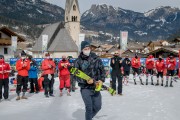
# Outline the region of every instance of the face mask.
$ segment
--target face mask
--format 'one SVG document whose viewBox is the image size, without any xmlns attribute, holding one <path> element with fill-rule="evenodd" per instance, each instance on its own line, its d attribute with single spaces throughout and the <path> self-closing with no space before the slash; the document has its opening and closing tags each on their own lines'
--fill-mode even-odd
<svg viewBox="0 0 180 120">
<path fill-rule="evenodd" d="M 66 61 L 65 57 L 64 59 L 63 57 L 62 61 Z"/>
<path fill-rule="evenodd" d="M 159 58 L 160 62 L 162 59 L 163 58 Z"/>
<path fill-rule="evenodd" d="M 90 50 L 86 50 L 82 52 L 84 53 L 83 54 L 87 56 L 91 55 L 90 54 Z"/>
<path fill-rule="evenodd" d="M 3 63 L 4 61 L 4 59 L 0 59 L 0 62 Z"/>
<path fill-rule="evenodd" d="M 50 59 L 50 56 L 45 57 L 48 59 Z"/>
<path fill-rule="evenodd" d="M 138 57 L 139 56 L 135 56 L 136 60 Z"/>
<path fill-rule="evenodd" d="M 21 59 L 23 60 L 27 57 L 22 56 Z"/>
</svg>

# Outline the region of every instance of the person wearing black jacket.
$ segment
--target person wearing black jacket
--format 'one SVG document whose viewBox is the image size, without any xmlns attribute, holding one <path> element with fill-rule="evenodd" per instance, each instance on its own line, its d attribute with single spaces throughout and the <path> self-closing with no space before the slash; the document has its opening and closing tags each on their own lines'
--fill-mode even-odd
<svg viewBox="0 0 180 120">
<path fill-rule="evenodd" d="M 124 74 L 124 83 L 126 80 L 126 84 L 128 84 L 129 77 L 130 73 L 131 63 L 130 59 L 127 57 L 129 57 L 127 54 L 126 56 L 122 63 Z"/>
<path fill-rule="evenodd" d="M 111 58 L 111 61 L 110 66 L 112 67 L 112 71 L 111 75 L 112 79 L 112 87 L 115 91 L 116 89 L 116 78 L 118 78 L 118 95 L 122 95 L 122 77 L 123 79 L 121 67 L 122 67 L 122 59 L 123 58 L 119 57 L 119 53 L 117 52 L 116 51 L 113 58 Z"/>
<path fill-rule="evenodd" d="M 102 61 L 95 53 L 91 52 L 90 45 L 88 42 L 84 41 L 81 44 L 81 52 L 79 56 L 76 60 L 74 64 L 74 67 L 79 69 L 92 78 L 91 80 L 87 81 L 86 81 L 75 76 L 74 77 L 81 89 L 80 88 L 82 98 L 85 104 L 86 111 L 85 116 L 86 119 L 84 120 L 92 120 L 92 119 L 98 112 L 101 108 L 102 104 L 101 94 L 99 90 L 99 92 L 95 91 L 95 88 L 96 84 L 102 84 L 105 80 L 105 72 L 104 67 Z"/>
</svg>

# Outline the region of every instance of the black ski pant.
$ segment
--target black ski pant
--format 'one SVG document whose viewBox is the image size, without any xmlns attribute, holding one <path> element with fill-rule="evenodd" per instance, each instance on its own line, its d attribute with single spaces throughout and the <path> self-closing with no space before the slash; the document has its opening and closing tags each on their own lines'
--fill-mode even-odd
<svg viewBox="0 0 180 120">
<path fill-rule="evenodd" d="M 123 76 L 119 73 L 121 72 L 113 71 L 112 74 L 111 78 L 112 76 L 112 87 L 115 91 L 116 89 L 116 79 L 118 79 L 118 94 L 121 94 L 122 92 L 122 82 Z"/>
<path fill-rule="evenodd" d="M 85 120 L 92 120 L 92 119 L 99 111 L 101 109 L 102 103 L 101 93 L 99 92 L 95 92 L 94 90 L 90 89 L 81 89 L 81 95 L 84 102 L 86 111 L 85 114 Z"/>
<path fill-rule="evenodd" d="M 16 93 L 19 95 L 21 92 L 21 88 L 23 93 L 24 93 L 27 91 L 28 83 L 28 76 L 23 76 L 17 75 L 17 84 Z M 23 90 L 22 88 L 23 86 Z"/>
<path fill-rule="evenodd" d="M 76 80 L 72 79 L 74 78 L 73 75 L 70 75 L 71 87 L 71 91 L 74 90 L 75 90 Z"/>
<path fill-rule="evenodd" d="M 39 90 L 39 88 L 37 78 L 29 78 L 31 91 L 29 92 L 34 92 L 35 89 L 37 93 Z M 34 86 L 35 86 L 35 87 L 34 88 Z"/>
<path fill-rule="evenodd" d="M 9 93 L 9 78 L 5 78 L 7 79 L 0 79 L 0 99 L 2 99 L 2 88 L 4 88 L 4 92 L 3 95 L 4 99 L 8 99 Z"/>
<path fill-rule="evenodd" d="M 53 91 L 54 81 L 54 74 L 51 74 L 52 77 L 51 80 L 49 80 L 48 75 L 49 74 L 45 75 L 44 76 L 44 80 L 43 84 L 44 84 L 45 93 L 43 94 L 48 95 L 49 92 L 49 95 L 53 95 Z"/>
</svg>

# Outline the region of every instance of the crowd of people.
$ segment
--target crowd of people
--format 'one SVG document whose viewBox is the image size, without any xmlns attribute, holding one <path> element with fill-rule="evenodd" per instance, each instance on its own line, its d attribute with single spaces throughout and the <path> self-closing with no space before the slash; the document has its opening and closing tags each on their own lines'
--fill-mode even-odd
<svg viewBox="0 0 180 120">
<path fill-rule="evenodd" d="M 45 58 L 42 62 L 41 66 L 39 67 L 36 62 L 37 61 L 33 60 L 32 56 L 27 56 L 25 52 L 23 50 L 21 54 L 19 60 L 17 60 L 16 65 L 17 74 L 16 79 L 17 82 L 16 89 L 17 98 L 16 99 L 17 101 L 21 99 L 28 99 L 26 95 L 26 93 L 28 90 L 28 83 L 30 83 L 30 89 L 29 93 L 36 93 L 36 94 L 40 92 L 40 87 L 38 83 L 38 79 L 39 73 L 42 79 L 43 77 L 42 84 L 42 85 L 44 89 L 44 93 L 45 97 L 50 97 L 48 96 L 54 97 L 53 90 L 54 83 L 55 81 L 54 76 L 56 71 L 56 67 L 55 63 L 48 52 L 45 54 Z M 74 79 L 70 79 L 70 73 L 68 69 L 72 62 L 67 59 L 66 56 L 62 56 L 62 59 L 58 64 L 59 77 L 60 83 L 59 88 L 61 97 L 63 94 L 62 90 L 65 88 L 68 90 L 67 95 L 70 96 L 70 91 L 75 91 L 76 87 L 75 86 L 75 81 L 72 80 Z M 0 54 L 0 102 L 4 96 L 4 100 L 8 100 L 9 94 L 9 75 L 11 71 L 11 69 L 10 64 L 5 62 L 4 60 L 4 56 Z M 4 89 L 4 94 L 3 91 L 3 87 Z"/>
<path fill-rule="evenodd" d="M 146 75 L 146 83 L 144 84 L 148 85 L 149 76 L 151 80 L 151 85 L 154 85 L 154 81 L 153 79 L 155 75 L 157 78 L 156 86 L 160 86 L 158 85 L 164 86 L 164 83 L 163 76 L 166 76 L 166 80 L 165 87 L 169 87 L 167 86 L 173 87 L 173 83 L 175 74 L 177 61 L 173 54 L 170 54 L 166 59 L 165 61 L 162 56 L 163 55 L 159 55 L 158 59 L 156 59 L 152 56 L 154 55 L 149 55 L 145 62 L 145 66 L 142 66 L 142 64 L 140 60 L 140 58 L 137 53 L 131 60 L 128 55 L 123 59 L 120 57 L 118 52 L 115 52 L 114 56 L 115 57 L 111 58 L 111 62 L 110 64 L 112 68 L 111 76 L 112 80 L 112 88 L 116 90 L 116 77 L 118 80 L 118 94 L 121 95 L 122 95 L 122 86 L 123 82 L 126 86 L 128 84 L 130 72 L 132 67 L 134 84 L 137 85 L 136 78 L 137 77 L 139 77 L 140 83 L 142 85 L 144 85 L 141 74 L 144 73 L 142 74 Z M 160 78 L 161 80 L 161 85 L 160 82 Z M 170 85 L 169 83 L 170 81 Z"/>
</svg>

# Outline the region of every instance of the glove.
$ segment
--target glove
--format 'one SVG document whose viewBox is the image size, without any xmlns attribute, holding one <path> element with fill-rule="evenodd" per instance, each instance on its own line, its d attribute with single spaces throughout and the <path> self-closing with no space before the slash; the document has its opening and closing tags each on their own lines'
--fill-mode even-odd
<svg viewBox="0 0 180 120">
<path fill-rule="evenodd" d="M 52 79 L 52 75 L 50 74 L 48 74 L 48 79 L 51 80 Z"/>
</svg>

